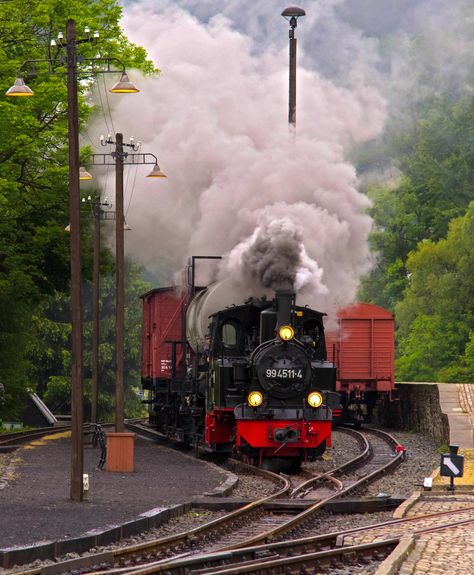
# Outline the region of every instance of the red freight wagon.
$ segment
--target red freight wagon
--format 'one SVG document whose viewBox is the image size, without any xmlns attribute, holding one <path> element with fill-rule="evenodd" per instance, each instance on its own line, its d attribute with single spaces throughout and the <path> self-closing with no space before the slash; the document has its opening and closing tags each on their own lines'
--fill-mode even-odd
<svg viewBox="0 0 474 575">
<path fill-rule="evenodd" d="M 331 333 L 326 332 L 328 360 L 334 362 L 337 368 L 337 391 L 341 392 L 344 410 L 356 416 L 358 420 L 370 415 L 380 392 L 391 394 L 394 388 L 394 314 L 373 304 L 358 303 L 338 311 L 339 331 Z"/>
<path fill-rule="evenodd" d="M 155 389 L 156 384 L 166 385 L 168 381 L 182 373 L 184 366 L 184 346 L 180 343 L 184 340 L 183 333 L 184 328 L 182 319 L 184 307 L 187 299 L 187 292 L 181 293 L 172 287 L 152 289 L 142 296 L 143 304 L 142 343 L 142 384 L 145 389 Z"/>
</svg>

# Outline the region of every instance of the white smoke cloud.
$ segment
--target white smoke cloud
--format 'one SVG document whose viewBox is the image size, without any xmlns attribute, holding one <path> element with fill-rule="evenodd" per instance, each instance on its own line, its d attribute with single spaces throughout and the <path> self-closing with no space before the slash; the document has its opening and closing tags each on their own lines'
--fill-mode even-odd
<svg viewBox="0 0 474 575">
<path fill-rule="evenodd" d="M 156 153 L 167 180 L 146 180 L 138 173 L 127 219 L 134 231 L 126 237 L 126 247 L 132 255 L 154 271 L 166 269 L 170 278 L 190 255 L 229 255 L 221 269 L 221 278 L 230 269 L 232 279 L 240 276 L 234 268 L 242 261 L 242 255 L 262 233 L 277 230 L 281 241 L 290 240 L 298 257 L 293 276 L 296 287 L 300 287 L 299 301 L 328 312 L 353 300 L 360 275 L 368 270 L 370 257 L 367 242 L 372 220 L 365 214 L 369 201 L 358 191 L 355 170 L 345 159 L 346 152 L 354 145 L 379 135 L 385 119 L 385 104 L 378 92 L 364 83 L 362 76 L 354 74 L 345 87 L 337 86 L 315 72 L 300 66 L 298 72 L 297 135 L 290 133 L 287 125 L 288 61 L 287 47 L 256 50 L 251 37 L 233 29 L 226 18 L 218 16 L 206 23 L 200 22 L 186 11 L 172 6 L 160 11 L 153 2 L 141 2 L 127 8 L 123 24 L 127 35 L 132 41 L 145 47 L 162 72 L 159 78 L 132 77 L 140 86 L 140 94 L 114 98 L 114 123 L 126 138 L 131 135 L 142 142 L 142 151 Z M 105 132 L 98 118 L 90 133 Z M 241 293 L 243 297 L 260 293 Z"/>
</svg>

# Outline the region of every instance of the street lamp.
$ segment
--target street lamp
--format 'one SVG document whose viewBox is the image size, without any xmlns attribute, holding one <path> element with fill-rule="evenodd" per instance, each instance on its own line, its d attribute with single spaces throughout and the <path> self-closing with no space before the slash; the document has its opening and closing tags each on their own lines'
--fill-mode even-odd
<svg viewBox="0 0 474 575">
<path fill-rule="evenodd" d="M 124 231 L 131 228 L 125 223 L 124 210 L 124 165 L 130 165 L 153 164 L 153 169 L 147 177 L 160 178 L 167 177 L 160 169 L 156 156 L 150 153 L 137 153 L 140 148 L 140 143 L 135 143 L 132 137 L 129 143 L 123 143 L 123 133 L 116 133 L 114 142 L 110 133 L 106 138 L 101 135 L 100 140 L 102 146 L 112 145 L 116 148 L 110 153 L 92 154 L 92 165 L 106 166 L 115 165 L 116 181 L 115 219 L 116 223 L 116 356 L 115 417 L 115 433 L 124 433 L 124 348 L 125 314 L 124 265 Z M 124 151 L 124 147 L 131 149 L 131 153 Z"/>
<path fill-rule="evenodd" d="M 145 177 L 150 178 L 163 178 L 167 176 L 161 171 L 161 170 L 158 164 L 159 163 L 156 163 L 153 168 L 151 172 Z"/>
<path fill-rule="evenodd" d="M 290 27 L 289 34 L 289 109 L 288 120 L 290 125 L 294 127 L 296 126 L 296 59 L 297 41 L 295 37 L 295 30 L 297 26 L 297 22 L 298 18 L 307 15 L 303 9 L 296 6 L 290 6 L 283 10 L 281 14 L 289 23 Z"/>
<path fill-rule="evenodd" d="M 62 32 L 58 34 L 58 46 L 66 48 L 67 93 L 69 159 L 69 201 L 70 237 L 71 295 L 72 358 L 71 375 L 71 477 L 70 496 L 72 500 L 83 501 L 83 339 L 82 281 L 80 239 L 79 139 L 77 74 L 78 70 L 77 45 L 86 42 L 94 43 L 98 37 L 98 32 L 90 37 L 90 30 L 86 29 L 88 38 L 76 40 L 76 21 L 68 18 L 66 26 L 66 40 L 64 44 Z M 96 73 L 117 73 L 110 68 L 112 63 L 119 63 L 124 75 L 124 65 L 116 58 L 82 58 L 81 63 L 92 66 L 85 74 L 90 75 Z M 20 76 L 5 95 L 13 97 L 34 95 L 32 91 L 24 82 Z M 53 73 L 51 59 L 28 60 L 22 65 L 22 69 L 31 63 L 48 62 L 49 73 Z M 98 70 L 93 67 L 96 62 L 107 64 L 107 68 Z"/>
<path fill-rule="evenodd" d="M 34 93 L 25 83 L 22 77 L 18 77 L 16 80 L 14 85 L 6 92 L 6 96 L 20 96 L 26 97 L 34 95 Z"/>
<path fill-rule="evenodd" d="M 115 93 L 136 93 L 140 90 L 134 86 L 130 81 L 127 74 L 123 71 L 120 81 L 115 84 L 110 90 L 110 92 Z"/>
<path fill-rule="evenodd" d="M 90 180 L 92 179 L 92 175 L 83 167 L 80 167 L 79 172 L 79 180 Z"/>
</svg>

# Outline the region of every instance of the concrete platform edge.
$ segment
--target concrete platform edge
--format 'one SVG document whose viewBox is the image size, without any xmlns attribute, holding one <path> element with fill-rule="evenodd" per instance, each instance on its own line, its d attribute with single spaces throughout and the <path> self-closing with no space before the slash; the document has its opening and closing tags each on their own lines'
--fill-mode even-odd
<svg viewBox="0 0 474 575">
<path fill-rule="evenodd" d="M 415 537 L 411 535 L 408 535 L 401 538 L 399 543 L 389 556 L 382 562 L 375 573 L 375 575 L 394 575 L 398 570 L 402 564 L 407 558 L 413 549 L 415 544 Z"/>
<path fill-rule="evenodd" d="M 211 491 L 202 493 L 204 496 L 211 497 L 224 497 L 228 495 L 237 487 L 239 480 L 238 476 L 228 471 L 226 480 Z"/>
<path fill-rule="evenodd" d="M 422 493 L 421 490 L 413 493 L 409 498 L 396 508 L 393 514 L 393 519 L 400 519 L 405 517 L 408 512 L 416 503 L 421 497 Z"/>
<path fill-rule="evenodd" d="M 192 502 L 187 502 L 159 510 L 155 515 L 146 512 L 132 521 L 119 525 L 108 526 L 108 528 L 90 531 L 79 537 L 67 540 L 42 542 L 31 546 L 8 548 L 0 550 L 0 566 L 4 569 L 10 569 L 15 565 L 23 565 L 38 560 L 54 560 L 72 551 L 79 553 L 85 552 L 94 547 L 101 546 L 116 542 L 135 534 L 157 527 L 173 518 L 184 514 L 192 509 Z M 88 559 L 90 565 L 90 558 L 85 557 L 77 559 L 78 563 L 82 558 L 85 565 Z"/>
</svg>

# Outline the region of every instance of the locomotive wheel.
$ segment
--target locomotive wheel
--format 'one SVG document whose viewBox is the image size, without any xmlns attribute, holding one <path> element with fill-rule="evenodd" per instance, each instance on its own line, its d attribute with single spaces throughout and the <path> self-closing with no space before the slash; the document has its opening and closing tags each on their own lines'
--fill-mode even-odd
<svg viewBox="0 0 474 575">
<path fill-rule="evenodd" d="M 271 471 L 275 473 L 283 473 L 288 474 L 297 473 L 300 469 L 302 460 L 298 457 L 264 457 L 262 461 L 262 468 Z"/>
</svg>

